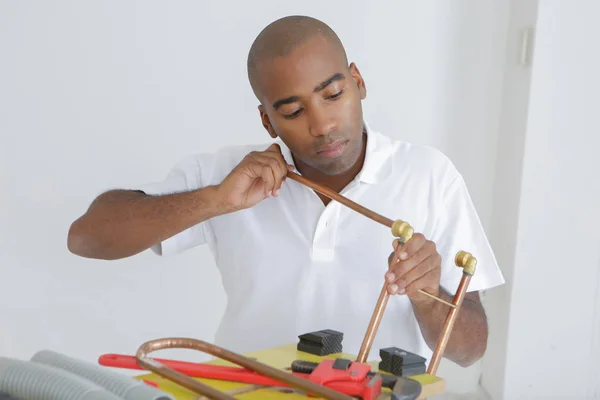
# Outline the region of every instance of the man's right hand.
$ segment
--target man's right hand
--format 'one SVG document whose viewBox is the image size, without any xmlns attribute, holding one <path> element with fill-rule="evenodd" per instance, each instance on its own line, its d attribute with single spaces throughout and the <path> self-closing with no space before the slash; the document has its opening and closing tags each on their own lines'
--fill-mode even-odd
<svg viewBox="0 0 600 400">
<path fill-rule="evenodd" d="M 269 197 L 278 195 L 282 185 L 287 175 L 288 170 L 294 170 L 294 166 L 287 164 L 281 152 L 279 145 L 273 144 L 264 151 L 260 152 L 252 152 L 247 155 L 218 186 L 218 190 L 219 194 L 229 211 L 235 211 L 251 207 L 263 200 Z"/>
</svg>

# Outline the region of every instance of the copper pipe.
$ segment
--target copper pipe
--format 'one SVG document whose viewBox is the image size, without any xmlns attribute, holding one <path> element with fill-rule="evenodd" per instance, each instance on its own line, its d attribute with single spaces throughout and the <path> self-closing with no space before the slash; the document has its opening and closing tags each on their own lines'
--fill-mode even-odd
<svg viewBox="0 0 600 400">
<path fill-rule="evenodd" d="M 471 279 L 476 270 L 477 260 L 472 254 L 465 251 L 459 251 L 455 257 L 455 262 L 456 266 L 463 269 L 463 274 L 458 288 L 452 302 L 456 308 L 451 308 L 446 318 L 430 363 L 427 372 L 430 374 L 435 375 L 445 351 L 457 315 L 461 306 Z"/>
<path fill-rule="evenodd" d="M 455 308 L 451 308 L 448 313 L 446 318 L 437 344 L 427 371 L 428 374 L 435 375 L 439 366 L 449 340 L 450 334 L 453 328 L 459 310 L 461 306 L 468 286 L 471 279 L 471 275 L 465 272 L 462 277 L 456 294 L 455 295 L 453 301 Z"/>
<path fill-rule="evenodd" d="M 215 400 L 236 400 L 231 395 L 226 394 L 181 373 L 173 370 L 161 363 L 148 357 L 148 353 L 159 350 L 173 348 L 181 348 L 197 350 L 210 354 L 221 359 L 226 360 L 293 387 L 301 389 L 310 394 L 330 400 L 354 400 L 352 397 L 276 368 L 209 343 L 197 339 L 187 338 L 164 338 L 146 342 L 140 346 L 136 354 L 137 361 L 140 366 L 172 381 L 196 393 Z"/>
<path fill-rule="evenodd" d="M 387 290 L 387 284 L 384 284 L 377 302 L 363 341 L 356 361 L 362 363 L 366 363 L 374 339 L 390 295 Z"/>
<path fill-rule="evenodd" d="M 301 183 L 310 188 L 352 209 L 365 216 L 390 228 L 392 228 L 394 221 L 366 208 L 328 188 L 312 181 L 298 174 L 288 170 L 287 177 Z"/>
</svg>

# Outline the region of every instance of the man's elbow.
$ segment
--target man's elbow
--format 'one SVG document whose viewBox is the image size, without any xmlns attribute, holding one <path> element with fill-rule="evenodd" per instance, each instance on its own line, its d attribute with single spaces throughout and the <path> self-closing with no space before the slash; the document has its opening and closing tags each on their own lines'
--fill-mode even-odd
<svg viewBox="0 0 600 400">
<path fill-rule="evenodd" d="M 68 232 L 67 241 L 67 247 L 70 252 L 75 255 L 88 258 L 91 257 L 90 247 L 90 240 L 89 235 L 86 235 L 85 231 L 82 226 L 81 218 L 73 222 L 70 227 Z"/>
<path fill-rule="evenodd" d="M 468 351 L 465 355 L 461 360 L 457 360 L 457 364 L 463 368 L 467 368 L 471 366 L 477 362 L 482 359 L 485 354 L 487 346 L 484 345 L 470 350 L 473 351 Z"/>
<path fill-rule="evenodd" d="M 108 257 L 105 251 L 101 251 L 102 247 L 99 243 L 97 238 L 90 234 L 90 230 L 85 228 L 85 222 L 82 217 L 72 223 L 69 229 L 67 237 L 67 249 L 73 254 L 84 258 L 103 259 L 112 259 L 112 257 Z"/>
<path fill-rule="evenodd" d="M 455 361 L 458 365 L 464 368 L 470 367 L 477 362 L 482 359 L 485 354 L 487 349 L 488 337 L 487 326 L 482 333 L 478 335 L 477 339 L 467 343 L 467 347 L 463 350 L 462 354 L 463 356 L 459 359 Z"/>
</svg>

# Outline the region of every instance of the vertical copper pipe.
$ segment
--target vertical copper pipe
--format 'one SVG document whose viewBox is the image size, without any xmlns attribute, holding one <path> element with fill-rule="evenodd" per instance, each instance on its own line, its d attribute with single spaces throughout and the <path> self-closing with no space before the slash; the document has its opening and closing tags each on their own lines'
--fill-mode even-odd
<svg viewBox="0 0 600 400">
<path fill-rule="evenodd" d="M 368 358 L 371 347 L 383 315 L 389 298 L 389 294 L 387 290 L 388 286 L 386 282 L 382 288 L 374 311 L 364 338 L 356 361 L 362 363 L 366 363 Z"/>
<path fill-rule="evenodd" d="M 437 344 L 427 371 L 428 374 L 435 375 L 440 363 L 449 340 L 450 335 L 460 308 L 461 306 L 472 275 L 468 273 L 463 273 L 459 286 L 452 302 L 456 307 L 450 309 L 447 315 Z"/>
</svg>

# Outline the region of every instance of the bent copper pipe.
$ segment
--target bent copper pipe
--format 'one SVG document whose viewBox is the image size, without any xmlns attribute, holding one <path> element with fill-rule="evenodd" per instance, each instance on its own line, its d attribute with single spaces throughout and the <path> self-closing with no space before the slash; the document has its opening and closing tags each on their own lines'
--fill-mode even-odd
<svg viewBox="0 0 600 400">
<path fill-rule="evenodd" d="M 214 400 L 236 400 L 231 395 L 221 392 L 186 375 L 176 371 L 153 359 L 148 357 L 149 353 L 159 350 L 176 348 L 197 350 L 231 362 L 295 388 L 301 389 L 310 394 L 330 400 L 354 400 L 352 397 L 300 377 L 291 374 L 207 342 L 190 338 L 164 338 L 146 342 L 141 345 L 136 353 L 136 359 L 139 365 L 144 368 L 168 379 L 196 393 Z"/>
</svg>

